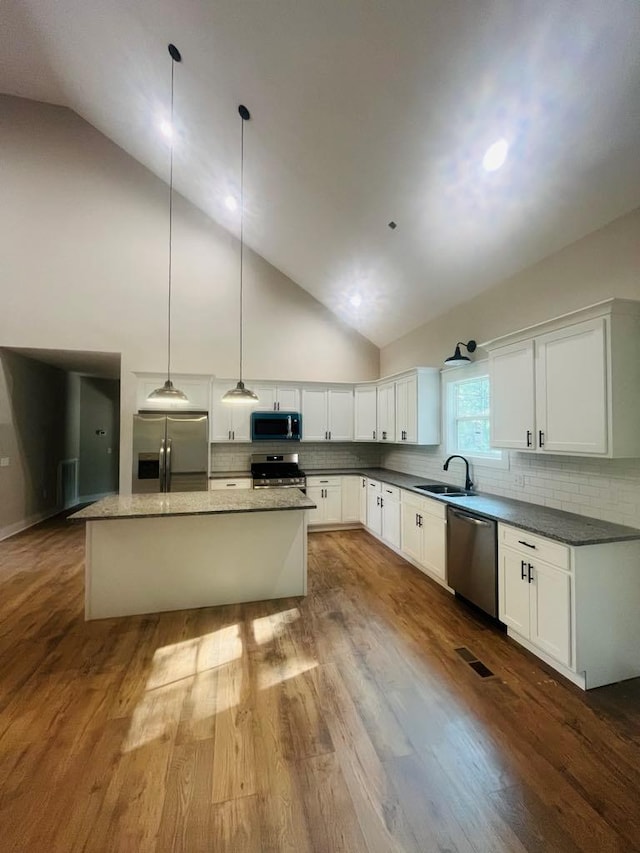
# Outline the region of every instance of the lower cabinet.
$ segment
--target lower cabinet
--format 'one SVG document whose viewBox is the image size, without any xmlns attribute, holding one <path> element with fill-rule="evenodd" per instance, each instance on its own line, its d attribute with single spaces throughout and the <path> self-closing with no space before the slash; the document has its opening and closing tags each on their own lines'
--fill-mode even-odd
<svg viewBox="0 0 640 853">
<path fill-rule="evenodd" d="M 362 525 L 367 526 L 367 477 L 358 476 L 359 486 L 359 520 Z"/>
<path fill-rule="evenodd" d="M 213 491 L 218 490 L 233 490 L 252 489 L 252 479 L 248 477 L 246 478 L 237 478 L 217 479 L 219 478 L 210 479 L 209 484 L 209 490 Z"/>
<path fill-rule="evenodd" d="M 361 485 L 362 478 L 357 476 L 342 476 L 341 480 L 342 484 L 342 523 L 358 523 L 360 520 L 360 497 Z"/>
<path fill-rule="evenodd" d="M 446 507 L 444 503 L 419 496 L 411 492 L 402 491 L 401 529 L 401 551 L 421 568 L 442 581 L 446 581 Z"/>
<path fill-rule="evenodd" d="M 400 530 L 400 488 L 375 480 L 367 479 L 367 506 L 366 527 L 376 536 L 393 547 L 399 550 L 401 537 Z"/>
<path fill-rule="evenodd" d="M 571 595 L 572 577 L 570 569 L 569 550 L 566 546 L 501 524 L 499 552 L 499 619 L 519 635 L 565 666 L 572 666 L 571 644 Z M 555 558 L 555 563 L 548 561 Z"/>
<path fill-rule="evenodd" d="M 309 510 L 308 525 L 338 524 L 342 522 L 342 476 L 312 476 L 307 478 L 307 496 L 317 504 L 316 510 Z"/>
</svg>

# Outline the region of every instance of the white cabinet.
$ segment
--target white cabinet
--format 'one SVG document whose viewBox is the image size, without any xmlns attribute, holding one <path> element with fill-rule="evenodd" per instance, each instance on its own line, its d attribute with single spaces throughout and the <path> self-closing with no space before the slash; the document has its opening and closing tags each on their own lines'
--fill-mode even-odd
<svg viewBox="0 0 640 853">
<path fill-rule="evenodd" d="M 376 537 L 381 537 L 382 529 L 381 482 L 367 478 L 367 527 Z"/>
<path fill-rule="evenodd" d="M 360 492 L 365 490 L 361 488 L 361 476 L 342 476 L 342 514 L 341 519 L 343 523 L 358 523 L 360 520 Z"/>
<path fill-rule="evenodd" d="M 364 385 L 362 386 L 356 386 L 354 394 L 354 437 L 356 441 L 377 441 L 377 389 L 376 385 Z"/>
<path fill-rule="evenodd" d="M 381 536 L 383 540 L 395 548 L 399 550 L 401 537 L 400 524 L 400 497 L 399 488 L 382 483 L 380 497 L 381 511 Z"/>
<path fill-rule="evenodd" d="M 307 496 L 317 504 L 316 510 L 309 510 L 308 525 L 319 525 L 338 524 L 342 522 L 342 478 L 338 476 L 312 476 L 307 478 Z"/>
<path fill-rule="evenodd" d="M 378 387 L 377 427 L 378 441 L 426 445 L 440 443 L 440 371 L 436 368 L 417 368 L 411 371 L 380 383 Z"/>
<path fill-rule="evenodd" d="M 209 482 L 209 491 L 233 491 L 252 489 L 252 479 L 248 477 L 246 478 L 212 478 Z"/>
<path fill-rule="evenodd" d="M 137 373 L 136 405 L 138 411 L 145 410 L 210 411 L 211 376 L 180 375 L 176 374 L 171 376 L 174 386 L 185 393 L 188 398 L 187 402 L 159 400 L 148 400 L 148 395 L 158 388 L 162 387 L 167 379 L 166 375 Z"/>
<path fill-rule="evenodd" d="M 377 421 L 378 441 L 391 442 L 395 441 L 395 383 L 391 381 L 378 386 L 377 393 Z"/>
<path fill-rule="evenodd" d="M 582 454 L 607 453 L 607 400 L 605 330 L 605 319 L 599 318 L 535 338 L 536 412 L 537 445 L 548 452 L 574 452 Z"/>
<path fill-rule="evenodd" d="M 408 491 L 402 491 L 401 521 L 401 551 L 424 570 L 444 583 L 446 576 L 446 505 L 442 502 L 420 496 Z"/>
<path fill-rule="evenodd" d="M 640 675 L 640 619 L 640 586 L 637 581 L 640 562 L 640 540 L 612 542 L 572 547 L 500 522 L 498 526 L 499 559 L 498 590 L 500 620 L 506 624 L 509 635 L 582 688 L 591 688 Z"/>
<path fill-rule="evenodd" d="M 353 390 L 351 386 L 347 388 L 304 388 L 302 392 L 302 427 L 303 441 L 353 441 Z"/>
<path fill-rule="evenodd" d="M 491 442 L 493 446 L 545 453 L 615 457 L 640 456 L 640 431 L 633 426 L 640 417 L 640 303 L 623 300 L 608 300 L 590 308 L 488 343 L 491 380 Z"/>
<path fill-rule="evenodd" d="M 535 406 L 534 345 L 532 340 L 527 340 L 491 351 L 489 355 L 491 382 L 491 446 L 522 450 L 534 449 L 535 423 Z"/>
<path fill-rule="evenodd" d="M 269 411 L 300 412 L 300 391 L 298 387 L 279 384 L 267 383 L 248 383 L 249 387 L 258 395 L 259 401 L 253 410 L 256 411 Z"/>
<path fill-rule="evenodd" d="M 518 634 L 563 665 L 571 666 L 571 575 L 567 567 L 569 562 L 568 551 L 565 547 L 525 532 L 512 529 L 502 529 L 499 551 L 499 619 Z M 545 560 L 543 556 L 552 556 L 551 547 L 557 552 L 559 565 L 555 565 Z"/>
<path fill-rule="evenodd" d="M 359 520 L 362 525 L 367 526 L 367 478 L 362 476 L 358 478 L 359 484 Z"/>
<path fill-rule="evenodd" d="M 367 479 L 367 528 L 376 536 L 396 548 L 400 549 L 400 490 L 396 487 L 375 480 Z"/>
<path fill-rule="evenodd" d="M 219 380 L 213 383 L 210 422 L 210 439 L 211 443 L 236 442 L 251 442 L 250 418 L 253 407 L 222 402 L 222 395 L 236 384 L 231 380 L 223 381 Z"/>
</svg>

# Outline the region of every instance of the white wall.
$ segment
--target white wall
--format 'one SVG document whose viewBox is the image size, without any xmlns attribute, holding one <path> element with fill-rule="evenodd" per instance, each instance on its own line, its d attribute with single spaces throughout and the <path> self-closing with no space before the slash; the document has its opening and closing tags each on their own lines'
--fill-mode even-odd
<svg viewBox="0 0 640 853">
<path fill-rule="evenodd" d="M 479 343 L 612 297 L 640 299 L 640 209 L 626 215 L 516 275 L 498 284 L 453 310 L 384 347 L 381 351 L 381 375 L 388 375 L 408 367 L 419 365 L 438 366 L 453 352 L 456 342 L 474 339 Z"/>
<path fill-rule="evenodd" d="M 2 260 L 0 327 L 0 346 L 104 351 L 122 353 L 122 424 L 121 483 L 126 486 L 130 473 L 131 414 L 135 407 L 133 371 L 163 372 L 166 364 L 166 317 L 168 242 L 168 187 L 70 110 L 0 95 L 2 190 L 0 197 L 0 256 Z M 247 250 L 245 282 L 245 375 L 258 378 L 360 380 L 379 376 L 379 351 L 373 344 L 345 326 L 324 307 L 260 257 Z M 174 206 L 172 371 L 236 376 L 238 362 L 238 314 L 239 242 L 178 196 Z"/>
</svg>

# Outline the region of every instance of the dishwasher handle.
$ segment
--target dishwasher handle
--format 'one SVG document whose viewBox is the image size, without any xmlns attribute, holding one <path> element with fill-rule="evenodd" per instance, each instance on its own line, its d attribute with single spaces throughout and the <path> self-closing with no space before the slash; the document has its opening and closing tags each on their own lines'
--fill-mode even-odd
<svg viewBox="0 0 640 853">
<path fill-rule="evenodd" d="M 493 525 L 493 521 L 486 520 L 462 513 L 453 509 L 449 506 L 449 511 L 455 518 L 465 522 L 479 526 L 484 526 L 489 527 Z"/>
</svg>

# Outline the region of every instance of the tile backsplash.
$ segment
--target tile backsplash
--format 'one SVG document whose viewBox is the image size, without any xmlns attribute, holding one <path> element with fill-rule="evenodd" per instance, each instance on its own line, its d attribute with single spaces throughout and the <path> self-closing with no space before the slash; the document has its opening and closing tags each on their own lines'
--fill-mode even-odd
<svg viewBox="0 0 640 853">
<path fill-rule="evenodd" d="M 579 514 L 640 528 L 640 459 L 626 459 L 610 460 L 511 452 L 509 470 L 471 465 L 471 475 L 475 488 L 481 491 L 547 506 Z M 386 446 L 380 462 L 384 467 L 457 485 L 464 485 L 464 464 L 457 459 L 452 462 L 448 472 L 443 471 L 443 463 L 446 458 L 440 447 L 394 447 Z"/>
<path fill-rule="evenodd" d="M 259 442 L 244 444 L 211 444 L 211 471 L 250 471 L 250 458 L 253 453 L 299 453 L 299 464 L 302 469 L 357 467 L 376 467 L 380 464 L 381 450 L 378 444 L 356 443 L 317 443 L 307 442 L 286 444 L 282 442 Z"/>
</svg>

